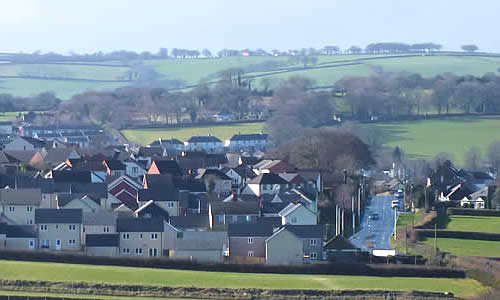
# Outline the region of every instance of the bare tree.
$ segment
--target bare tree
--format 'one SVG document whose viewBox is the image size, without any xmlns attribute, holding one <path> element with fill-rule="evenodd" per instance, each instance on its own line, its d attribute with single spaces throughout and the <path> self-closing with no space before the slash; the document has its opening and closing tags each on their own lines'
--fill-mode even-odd
<svg viewBox="0 0 500 300">
<path fill-rule="evenodd" d="M 461 49 L 467 52 L 474 52 L 478 50 L 479 49 L 477 45 L 473 44 L 466 44 L 468 45 L 463 45 L 462 44 Z"/>
<path fill-rule="evenodd" d="M 205 49 L 202 50 L 202 55 L 205 57 L 212 57 L 212 52 L 210 50 L 205 48 Z"/>
<path fill-rule="evenodd" d="M 481 168 L 482 162 L 482 157 L 480 148 L 476 146 L 473 146 L 466 152 L 465 157 L 465 166 L 467 170 L 473 171 L 477 171 Z"/>
<path fill-rule="evenodd" d="M 498 140 L 493 142 L 489 145 L 487 155 L 490 166 L 494 169 L 497 174 L 500 172 L 500 140 Z"/>
</svg>

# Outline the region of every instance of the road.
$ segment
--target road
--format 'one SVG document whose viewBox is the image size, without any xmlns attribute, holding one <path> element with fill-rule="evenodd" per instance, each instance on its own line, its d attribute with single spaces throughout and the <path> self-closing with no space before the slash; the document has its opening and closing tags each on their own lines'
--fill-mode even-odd
<svg viewBox="0 0 500 300">
<path fill-rule="evenodd" d="M 391 208 L 391 202 L 397 198 L 390 196 L 373 196 L 365 209 L 365 213 L 361 223 L 361 230 L 349 240 L 356 246 L 360 248 L 364 251 L 369 251 L 375 249 L 380 249 L 387 250 L 392 249 L 390 246 L 390 239 L 394 231 L 396 217 L 395 216 L 396 210 Z M 376 213 L 379 215 L 379 220 L 374 220 L 368 217 Z M 403 203 L 400 200 L 400 205 Z"/>
</svg>

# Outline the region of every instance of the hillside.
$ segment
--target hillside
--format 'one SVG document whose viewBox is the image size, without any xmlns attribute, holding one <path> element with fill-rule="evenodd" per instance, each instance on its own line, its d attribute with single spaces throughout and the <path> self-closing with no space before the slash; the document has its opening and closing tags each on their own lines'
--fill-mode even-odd
<svg viewBox="0 0 500 300">
<path fill-rule="evenodd" d="M 488 72 L 496 72 L 500 67 L 500 57 L 488 56 L 449 56 L 445 55 L 433 56 L 412 55 L 408 56 L 380 55 L 344 55 L 340 56 L 319 56 L 317 63 L 305 69 L 302 64 L 290 64 L 287 57 L 264 57 L 260 56 L 248 57 L 244 56 L 221 58 L 178 59 L 148 60 L 143 63 L 155 70 L 160 76 L 160 80 L 179 80 L 184 88 L 198 84 L 200 80 L 213 83 L 220 79 L 218 72 L 231 68 L 242 68 L 245 72 L 244 78 L 251 79 L 253 87 L 262 87 L 264 78 L 270 87 L 278 85 L 280 81 L 293 76 L 305 76 L 315 80 L 315 87 L 328 87 L 344 77 L 369 75 L 380 69 L 393 72 L 415 72 L 427 77 L 446 72 L 461 74 L 481 75 Z M 12 64 L 7 61 L 0 61 L 0 93 L 8 93 L 20 96 L 28 96 L 47 91 L 53 91 L 61 98 L 68 99 L 74 94 L 91 89 L 99 90 L 110 89 L 131 84 L 128 77 L 129 72 L 138 62 L 120 62 L 114 61 L 94 63 L 65 62 L 46 64 Z"/>
</svg>

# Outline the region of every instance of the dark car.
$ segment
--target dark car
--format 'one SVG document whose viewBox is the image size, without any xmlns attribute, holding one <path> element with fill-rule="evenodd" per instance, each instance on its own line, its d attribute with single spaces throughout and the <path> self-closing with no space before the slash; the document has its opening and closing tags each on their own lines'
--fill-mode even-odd
<svg viewBox="0 0 500 300">
<path fill-rule="evenodd" d="M 377 213 L 375 213 L 371 215 L 368 217 L 372 220 L 379 220 L 379 214 Z"/>
</svg>

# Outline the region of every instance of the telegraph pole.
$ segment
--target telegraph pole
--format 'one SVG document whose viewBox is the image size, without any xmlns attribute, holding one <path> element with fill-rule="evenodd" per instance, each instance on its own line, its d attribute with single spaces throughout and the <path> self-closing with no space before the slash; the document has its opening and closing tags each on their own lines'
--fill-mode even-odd
<svg viewBox="0 0 500 300">
<path fill-rule="evenodd" d="M 354 194 L 352 197 L 352 222 L 353 230 L 352 234 L 354 235 L 356 231 L 355 218 L 355 212 L 354 203 L 355 199 L 354 198 Z"/>
</svg>

